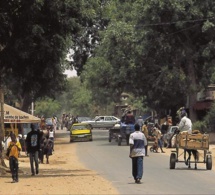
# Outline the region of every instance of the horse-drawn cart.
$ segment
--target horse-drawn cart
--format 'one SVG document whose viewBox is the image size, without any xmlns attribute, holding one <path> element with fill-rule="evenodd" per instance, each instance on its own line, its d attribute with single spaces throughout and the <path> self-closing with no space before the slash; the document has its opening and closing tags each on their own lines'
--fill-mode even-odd
<svg viewBox="0 0 215 195">
<path fill-rule="evenodd" d="M 129 145 L 129 140 L 130 134 L 134 132 L 135 131 L 134 128 L 134 124 L 126 124 L 122 123 L 121 126 L 120 130 L 120 134 L 118 136 L 118 146 L 121 146 L 122 141 L 125 140 L 127 145 Z"/>
<path fill-rule="evenodd" d="M 117 141 L 118 141 L 118 137 L 120 133 L 120 124 L 118 124 L 114 125 L 110 130 L 109 128 L 109 142 L 113 141 L 111 140 L 114 139 Z"/>
<path fill-rule="evenodd" d="M 175 150 L 171 151 L 170 160 L 170 169 L 175 169 L 175 168 L 176 163 L 181 163 L 181 162 L 185 163 L 188 167 L 189 168 L 191 167 L 190 164 L 193 163 L 195 164 L 195 169 L 197 169 L 197 163 L 202 163 L 206 164 L 206 169 L 211 171 L 212 167 L 212 155 L 210 151 L 209 150 L 209 135 L 207 134 L 203 134 L 199 133 L 195 134 L 188 134 L 184 132 L 180 132 L 180 133 L 176 135 L 176 146 Z M 193 159 L 190 158 L 193 153 Z M 188 159 L 187 156 L 186 156 L 188 153 Z M 178 152 L 182 151 L 181 152 L 181 153 Z M 184 154 L 184 156 L 181 155 Z M 182 157 L 182 158 L 179 157 L 183 156 Z"/>
</svg>

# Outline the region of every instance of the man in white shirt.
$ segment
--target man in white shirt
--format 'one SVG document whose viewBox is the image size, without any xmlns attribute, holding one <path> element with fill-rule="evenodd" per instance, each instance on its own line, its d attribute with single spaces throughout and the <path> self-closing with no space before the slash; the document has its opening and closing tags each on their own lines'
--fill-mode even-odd
<svg viewBox="0 0 215 195">
<path fill-rule="evenodd" d="M 180 122 L 179 125 L 179 130 L 182 131 L 186 131 L 189 133 L 187 134 L 192 134 L 192 124 L 191 120 L 187 117 L 187 113 L 185 112 L 184 111 L 181 115 L 181 117 L 182 117 Z"/>
<path fill-rule="evenodd" d="M 130 148 L 130 152 L 129 157 L 132 158 L 132 174 L 136 183 L 141 183 L 140 180 L 142 179 L 143 171 L 143 158 L 145 155 L 145 147 L 147 144 L 147 140 L 145 136 L 140 130 L 140 126 L 137 124 L 135 124 L 134 129 L 135 127 L 135 132 L 131 133 L 129 139 Z"/>
</svg>

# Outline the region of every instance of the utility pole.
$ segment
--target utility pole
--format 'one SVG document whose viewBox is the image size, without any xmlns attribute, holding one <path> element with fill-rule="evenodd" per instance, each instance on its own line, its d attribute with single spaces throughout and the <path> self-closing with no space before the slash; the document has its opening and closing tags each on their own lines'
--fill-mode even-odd
<svg viewBox="0 0 215 195">
<path fill-rule="evenodd" d="M 32 99 L 31 108 L 31 115 L 34 115 L 35 110 L 34 109 L 34 101 Z"/>
</svg>

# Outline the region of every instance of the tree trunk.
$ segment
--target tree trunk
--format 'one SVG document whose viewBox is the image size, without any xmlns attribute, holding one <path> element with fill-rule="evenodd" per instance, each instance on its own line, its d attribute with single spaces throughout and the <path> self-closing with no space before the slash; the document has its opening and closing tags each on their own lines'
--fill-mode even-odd
<svg viewBox="0 0 215 195">
<path fill-rule="evenodd" d="M 188 93 L 188 103 L 189 113 L 189 117 L 193 123 L 194 122 L 197 120 L 197 115 L 194 109 L 193 108 L 197 101 L 197 84 L 195 72 L 195 69 L 192 57 L 190 57 L 188 65 L 188 75 L 190 78 L 190 86 L 188 90 L 189 90 Z"/>
<path fill-rule="evenodd" d="M 1 76 L 0 77 L 0 165 L 6 167 L 7 167 L 4 161 L 4 151 L 2 145 L 3 140 L 4 142 L 4 95 L 2 87 Z"/>
<path fill-rule="evenodd" d="M 23 98 L 22 97 L 21 106 L 21 110 L 28 113 L 29 112 L 29 108 L 32 102 L 32 98 L 29 94 L 25 94 Z"/>
</svg>

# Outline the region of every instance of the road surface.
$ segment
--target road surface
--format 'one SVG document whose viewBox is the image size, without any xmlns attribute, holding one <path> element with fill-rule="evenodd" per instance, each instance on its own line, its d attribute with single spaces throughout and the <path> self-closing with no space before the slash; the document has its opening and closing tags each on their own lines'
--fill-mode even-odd
<svg viewBox="0 0 215 195">
<path fill-rule="evenodd" d="M 94 170 L 113 183 L 114 187 L 122 194 L 215 194 L 215 189 L 214 180 L 215 176 L 215 172 L 210 170 L 206 170 L 206 164 L 198 164 L 198 169 L 196 170 L 192 168 L 188 169 L 183 163 L 176 164 L 176 169 L 172 170 L 169 169 L 169 155 L 158 153 L 149 153 L 150 156 L 144 158 L 144 173 L 142 181 L 142 184 L 135 184 L 131 172 L 131 159 L 128 157 L 129 153 L 129 146 L 126 146 L 125 142 L 122 142 L 122 146 L 118 146 L 114 139 L 110 144 L 108 141 L 108 130 L 93 130 L 93 142 L 76 142 L 71 144 L 77 144 L 77 153 L 80 160 L 87 168 Z"/>
</svg>

